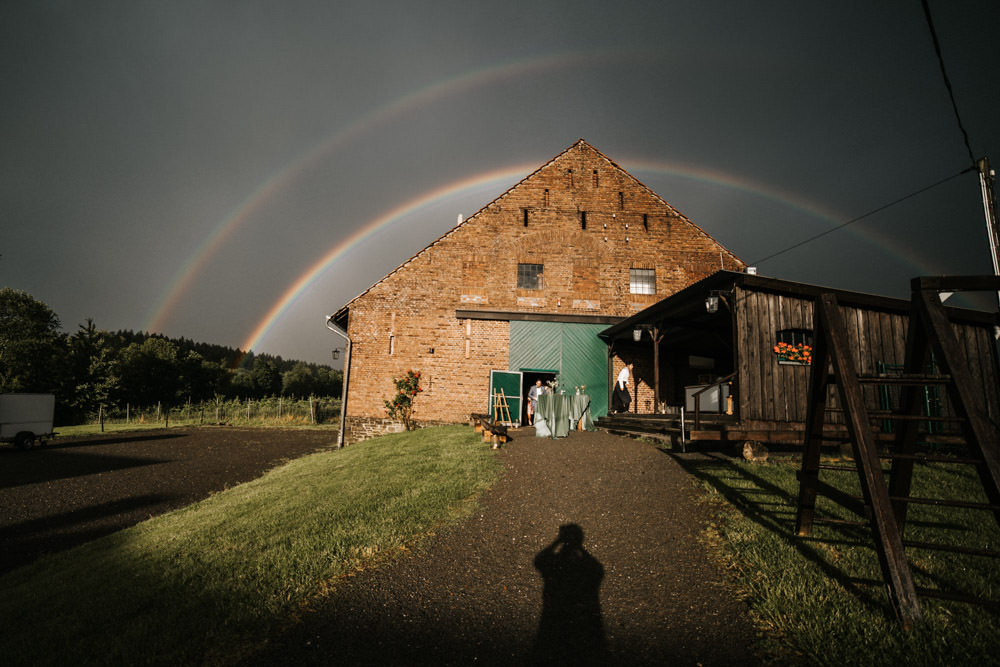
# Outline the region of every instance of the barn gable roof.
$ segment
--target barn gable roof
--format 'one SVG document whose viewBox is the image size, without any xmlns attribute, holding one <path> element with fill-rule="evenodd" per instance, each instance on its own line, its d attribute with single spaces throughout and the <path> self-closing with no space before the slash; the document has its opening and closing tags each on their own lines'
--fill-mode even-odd
<svg viewBox="0 0 1000 667">
<path fill-rule="evenodd" d="M 333 316 L 334 321 L 343 327 L 347 325 L 347 315 L 351 305 L 384 281 L 403 269 L 416 259 L 452 235 L 461 228 L 474 223 L 483 212 L 500 203 L 542 171 L 576 153 L 588 151 L 607 163 L 615 170 L 629 179 L 665 207 L 669 212 L 682 220 L 706 238 L 714 241 L 711 236 L 672 206 L 656 193 L 611 159 L 581 138 L 554 157 L 533 171 L 503 193 L 423 248 L 339 309 Z M 720 245 L 722 249 L 734 262 L 743 263 L 740 259 Z"/>
</svg>

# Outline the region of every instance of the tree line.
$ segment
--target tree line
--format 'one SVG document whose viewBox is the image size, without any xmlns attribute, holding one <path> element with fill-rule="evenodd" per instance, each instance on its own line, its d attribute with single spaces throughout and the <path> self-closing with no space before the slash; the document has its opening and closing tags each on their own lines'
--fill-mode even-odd
<svg viewBox="0 0 1000 667">
<path fill-rule="evenodd" d="M 45 304 L 25 292 L 7 287 L 0 289 L 0 392 L 52 393 L 56 395 L 56 419 L 59 424 L 79 423 L 94 418 L 101 406 L 170 406 L 213 399 L 242 399 L 275 396 L 304 397 L 311 396 L 340 397 L 343 373 L 330 367 L 222 346 L 144 332 L 100 330 L 90 318 L 71 334 L 63 333 L 58 316 Z"/>
</svg>

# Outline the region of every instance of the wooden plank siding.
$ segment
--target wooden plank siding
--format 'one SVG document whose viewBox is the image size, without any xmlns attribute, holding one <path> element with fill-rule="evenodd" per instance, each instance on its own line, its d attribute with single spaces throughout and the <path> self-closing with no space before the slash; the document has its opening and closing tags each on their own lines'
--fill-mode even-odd
<svg viewBox="0 0 1000 667">
<path fill-rule="evenodd" d="M 812 300 L 796 297 L 749 290 L 741 291 L 738 301 L 736 338 L 739 386 L 746 389 L 740 392 L 740 413 L 744 421 L 781 422 L 802 422 L 805 416 L 805 397 L 808 385 L 808 366 L 780 365 L 773 351 L 778 331 L 789 329 L 812 329 Z"/>
<path fill-rule="evenodd" d="M 976 328 L 954 324 L 953 328 L 964 355 L 969 363 L 969 367 L 974 383 L 982 392 L 973 398 L 979 402 L 979 409 L 983 410 L 994 423 L 1000 422 L 1000 391 L 997 386 L 996 378 L 1000 377 L 996 365 L 996 357 L 994 353 L 996 343 L 990 331 L 984 328 Z M 947 396 L 943 396 L 944 412 L 947 416 L 953 414 L 950 402 Z"/>
<path fill-rule="evenodd" d="M 813 295 L 781 293 L 745 286 L 737 286 L 734 341 L 737 349 L 738 399 L 740 422 L 743 427 L 753 429 L 782 428 L 800 431 L 804 425 L 810 366 L 779 364 L 773 350 L 779 331 L 790 329 L 813 330 Z M 840 308 L 857 373 L 865 375 L 876 373 L 881 363 L 890 367 L 904 363 L 909 312 L 863 302 L 842 304 Z M 1000 371 L 991 327 L 956 322 L 954 329 L 976 384 L 982 391 L 983 407 L 994 421 L 1000 421 Z M 875 410 L 880 406 L 880 386 L 866 383 L 863 388 L 865 403 Z M 941 391 L 942 410 L 945 417 L 953 414 L 946 392 Z M 830 386 L 827 406 L 838 408 L 837 387 Z M 891 386 L 888 390 L 892 406 L 898 406 L 900 389 Z M 828 414 L 828 422 L 842 422 L 836 412 Z"/>
</svg>

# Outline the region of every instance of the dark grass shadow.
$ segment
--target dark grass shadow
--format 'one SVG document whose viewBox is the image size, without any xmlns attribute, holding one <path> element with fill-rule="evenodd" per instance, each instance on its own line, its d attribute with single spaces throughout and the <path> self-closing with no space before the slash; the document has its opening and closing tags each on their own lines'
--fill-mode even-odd
<svg viewBox="0 0 1000 667">
<path fill-rule="evenodd" d="M 125 469 L 167 463 L 170 459 L 130 457 L 132 456 L 111 456 L 81 451 L 51 451 L 41 450 L 37 452 L 18 452 L 19 456 L 0 459 L 0 489 L 10 488 L 67 478 L 79 477 Z"/>
<path fill-rule="evenodd" d="M 0 528 L 0 544 L 4 545 L 0 553 L 0 574 L 30 563 L 44 555 L 65 550 L 112 533 L 137 522 L 121 519 L 119 515 L 126 515 L 145 508 L 160 508 L 172 499 L 169 495 L 149 494 L 132 498 L 110 501 L 79 509 L 25 521 Z"/>
<path fill-rule="evenodd" d="M 661 450 L 676 461 L 684 470 L 719 493 L 733 508 L 798 552 L 846 590 L 871 611 L 891 619 L 896 617 L 881 589 L 876 592 L 863 589 L 858 584 L 860 580 L 832 564 L 814 544 L 828 544 L 832 540 L 875 549 L 870 530 L 856 526 L 824 527 L 832 533 L 829 539 L 815 538 L 803 539 L 794 533 L 797 502 L 796 496 L 753 473 L 751 469 L 738 466 L 733 456 L 709 451 L 702 451 L 694 455 Z M 720 475 L 720 470 L 727 474 Z"/>
<path fill-rule="evenodd" d="M 69 448 L 84 446 L 97 446 L 135 442 L 144 442 L 188 437 L 186 433 L 179 432 L 139 434 L 133 432 L 119 435 L 77 436 L 61 439 L 49 440 L 42 448 L 43 450 Z M 15 451 L 12 453 L 21 454 L 23 453 Z"/>
</svg>

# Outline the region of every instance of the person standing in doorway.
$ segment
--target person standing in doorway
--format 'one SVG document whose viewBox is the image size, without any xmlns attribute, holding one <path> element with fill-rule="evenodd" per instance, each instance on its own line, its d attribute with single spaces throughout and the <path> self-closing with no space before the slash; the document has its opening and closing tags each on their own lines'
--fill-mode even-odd
<svg viewBox="0 0 1000 667">
<path fill-rule="evenodd" d="M 628 412 L 630 407 L 631 399 L 628 387 L 631 379 L 631 372 L 633 368 L 633 363 L 629 362 L 619 373 L 615 386 L 612 399 L 613 406 L 612 407 L 614 412 Z"/>
<path fill-rule="evenodd" d="M 529 418 L 529 425 L 533 425 L 534 421 L 534 417 L 537 412 L 538 396 L 545 392 L 540 379 L 536 381 L 535 385 L 530 388 L 527 396 L 529 400 L 528 408 Z"/>
</svg>

